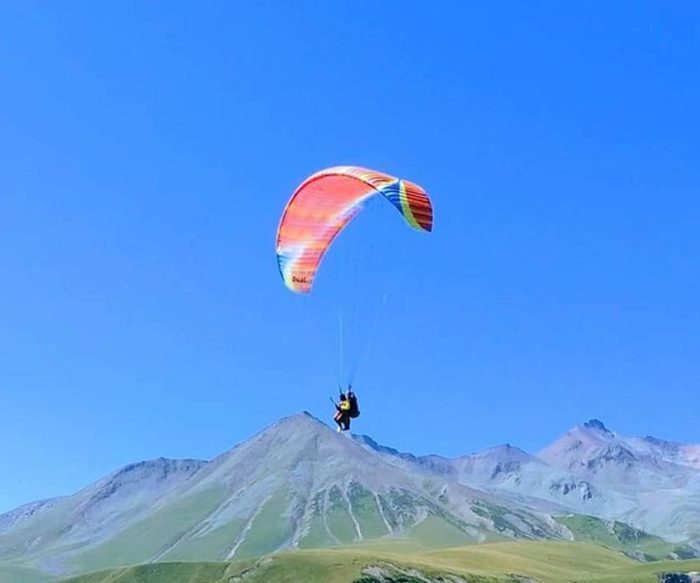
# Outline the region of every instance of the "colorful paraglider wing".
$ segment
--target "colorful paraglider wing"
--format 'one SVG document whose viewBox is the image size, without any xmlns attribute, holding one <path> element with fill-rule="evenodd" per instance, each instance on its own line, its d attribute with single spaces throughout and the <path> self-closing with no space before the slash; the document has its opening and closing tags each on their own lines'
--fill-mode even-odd
<svg viewBox="0 0 700 583">
<path fill-rule="evenodd" d="M 366 201 L 373 196 L 383 195 L 401 212 L 408 224 L 418 230 L 431 231 L 433 218 L 431 201 L 424 190 L 416 184 L 374 171 L 352 166 L 342 166 L 321 171 L 311 176 L 299 186 L 286 206 L 277 232 L 277 255 L 280 271 L 287 287 L 296 292 L 305 293 L 310 291 L 318 268 L 325 253 L 337 235 L 362 209 Z"/>
</svg>

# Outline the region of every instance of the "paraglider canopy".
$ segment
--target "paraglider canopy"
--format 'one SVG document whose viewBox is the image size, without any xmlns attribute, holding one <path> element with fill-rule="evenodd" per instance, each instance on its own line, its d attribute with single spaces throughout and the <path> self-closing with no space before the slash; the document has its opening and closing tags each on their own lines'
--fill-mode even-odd
<svg viewBox="0 0 700 583">
<path fill-rule="evenodd" d="M 355 166 L 337 166 L 320 171 L 306 179 L 293 194 L 284 211 L 278 228 L 276 250 L 279 269 L 287 287 L 294 292 L 307 293 L 311 290 L 319 267 L 324 255 L 336 237 L 364 207 L 366 202 L 373 197 L 382 196 L 394 205 L 410 226 L 420 231 L 431 231 L 433 222 L 432 204 L 426 192 L 419 185 L 383 173 Z"/>
</svg>

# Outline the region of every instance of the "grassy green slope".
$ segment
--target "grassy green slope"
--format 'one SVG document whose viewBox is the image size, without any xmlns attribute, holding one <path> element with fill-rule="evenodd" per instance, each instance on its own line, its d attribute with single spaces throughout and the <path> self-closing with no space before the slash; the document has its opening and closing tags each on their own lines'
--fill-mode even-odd
<svg viewBox="0 0 700 583">
<path fill-rule="evenodd" d="M 614 574 L 609 574 L 598 578 L 589 583 L 655 583 L 658 581 L 657 574 L 664 572 L 681 572 L 685 573 L 693 571 L 700 571 L 700 560 L 696 559 L 685 561 L 663 561 L 647 563 L 638 563 Z"/>
<path fill-rule="evenodd" d="M 392 552 L 372 548 L 367 544 L 335 549 L 292 551 L 269 556 L 257 561 L 240 561 L 232 563 L 166 563 L 92 574 L 72 579 L 71 583 L 227 583 L 235 576 L 247 572 L 244 583 L 376 583 L 372 578 L 361 573 L 366 566 L 393 566 L 403 569 L 415 569 L 431 578 L 443 574 L 468 576 L 470 583 L 503 583 L 516 581 L 514 575 L 530 577 L 540 583 L 655 583 L 657 572 L 700 570 L 700 561 L 639 563 L 613 550 L 589 543 L 535 542 L 490 543 L 442 550 L 417 550 L 410 545 L 404 549 L 414 548 L 414 552 L 401 552 L 401 546 L 397 544 Z M 402 580 L 412 583 L 412 577 L 407 576 Z"/>
<path fill-rule="evenodd" d="M 571 530 L 577 540 L 591 542 L 628 552 L 633 551 L 643 554 L 649 560 L 660 560 L 668 557 L 672 553 L 676 553 L 682 558 L 692 558 L 694 555 L 689 547 L 668 542 L 659 537 L 657 537 L 618 521 L 606 521 L 592 516 L 578 515 L 568 515 L 555 518 L 558 522 Z"/>
<path fill-rule="evenodd" d="M 422 545 L 429 548 L 452 547 L 467 544 L 474 541 L 471 537 L 461 530 L 440 516 L 435 516 L 431 515 L 413 527 L 410 532 L 410 537 Z"/>
<path fill-rule="evenodd" d="M 252 557 L 275 551 L 287 541 L 293 533 L 293 525 L 289 517 L 284 517 L 284 511 L 289 503 L 284 494 L 277 494 L 269 499 L 262 508 L 251 524 L 247 533 L 236 553 L 236 558 Z"/>
<path fill-rule="evenodd" d="M 161 563 L 131 567 L 127 567 L 106 571 L 102 571 L 69 579 L 70 583 L 220 583 L 229 583 L 232 568 L 231 564 L 220 562 L 218 563 Z"/>
<path fill-rule="evenodd" d="M 510 574 L 517 574 L 531 577 L 542 583 L 571 583 L 591 580 L 609 573 L 624 569 L 634 564 L 632 560 L 614 551 L 600 546 L 584 543 L 556 542 L 520 542 L 492 543 L 437 551 L 427 554 L 428 563 L 431 567 L 479 575 L 503 577 Z"/>
<path fill-rule="evenodd" d="M 73 561 L 71 567 L 80 572 L 89 571 L 100 568 L 134 565 L 148 561 L 174 544 L 205 516 L 216 508 L 225 497 L 225 493 L 215 488 L 182 499 L 167 507 L 157 511 L 148 519 L 134 525 L 106 542 L 78 555 Z M 200 555 L 200 560 L 207 557 Z"/>
<path fill-rule="evenodd" d="M 363 538 L 370 539 L 380 537 L 388 534 L 387 527 L 381 517 L 379 506 L 374 494 L 357 483 L 353 482 L 348 491 L 348 497 L 352 510 L 360 528 Z"/>
</svg>

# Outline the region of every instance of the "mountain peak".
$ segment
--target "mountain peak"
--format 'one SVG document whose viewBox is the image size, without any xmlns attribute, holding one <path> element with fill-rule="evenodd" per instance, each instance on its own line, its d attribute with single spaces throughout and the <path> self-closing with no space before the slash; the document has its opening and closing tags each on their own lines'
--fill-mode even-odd
<svg viewBox="0 0 700 583">
<path fill-rule="evenodd" d="M 502 459 L 513 459 L 528 460 L 532 458 L 532 456 L 523 450 L 509 443 L 505 443 L 488 448 L 466 457 L 479 457 L 486 458 L 486 457 Z"/>
<path fill-rule="evenodd" d="M 612 434 L 612 432 L 607 428 L 603 422 L 597 419 L 591 419 L 583 424 L 584 428 L 596 430 L 608 434 Z"/>
<path fill-rule="evenodd" d="M 291 444 L 298 443 L 302 440 L 323 436 L 330 437 L 336 437 L 335 432 L 325 423 L 317 418 L 307 411 L 302 411 L 281 418 L 262 429 L 248 440 L 237 444 L 233 448 L 216 459 L 228 456 L 243 446 L 268 440 L 276 440 Z"/>
<path fill-rule="evenodd" d="M 277 423 L 279 424 L 293 422 L 302 422 L 300 423 L 313 422 L 320 423 L 325 425 L 322 421 L 306 410 L 302 410 L 302 411 L 285 416 L 279 419 Z"/>
<path fill-rule="evenodd" d="M 320 443 L 331 447 L 344 449 L 351 444 L 359 447 L 350 436 L 340 435 L 328 424 L 317 418 L 306 410 L 296 413 L 285 416 L 265 427 L 249 439 L 243 442 L 236 444 L 233 448 L 217 457 L 215 461 L 219 463 L 235 454 L 240 450 L 255 451 L 261 447 L 265 448 L 272 447 L 279 450 L 283 449 L 290 459 L 309 448 L 314 449 L 318 448 Z"/>
<path fill-rule="evenodd" d="M 301 429 L 301 428 L 318 430 L 329 429 L 328 425 L 307 411 L 306 410 L 283 417 L 268 427 L 267 429 L 275 428 L 277 430 L 284 428 L 285 429 Z"/>
</svg>

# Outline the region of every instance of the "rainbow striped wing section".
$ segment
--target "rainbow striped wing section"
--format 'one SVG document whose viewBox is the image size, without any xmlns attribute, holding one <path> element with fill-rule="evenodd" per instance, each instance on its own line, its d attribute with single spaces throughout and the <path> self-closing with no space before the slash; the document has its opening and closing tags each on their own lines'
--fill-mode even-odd
<svg viewBox="0 0 700 583">
<path fill-rule="evenodd" d="M 309 177 L 294 192 L 285 209 L 277 232 L 277 255 L 280 271 L 287 287 L 296 292 L 306 293 L 311 290 L 316 273 L 325 253 L 341 230 L 362 210 L 366 201 L 373 196 L 383 195 L 399 210 L 408 224 L 419 231 L 431 231 L 433 222 L 432 204 L 426 192 L 416 184 L 374 171 L 354 166 L 338 166 L 321 171 Z"/>
</svg>

